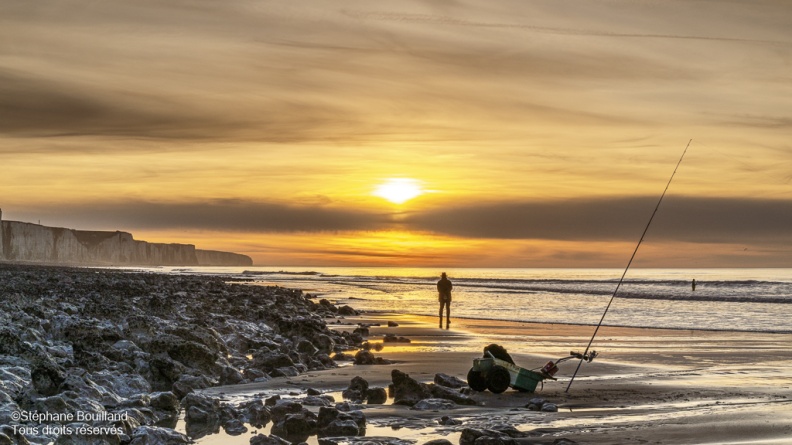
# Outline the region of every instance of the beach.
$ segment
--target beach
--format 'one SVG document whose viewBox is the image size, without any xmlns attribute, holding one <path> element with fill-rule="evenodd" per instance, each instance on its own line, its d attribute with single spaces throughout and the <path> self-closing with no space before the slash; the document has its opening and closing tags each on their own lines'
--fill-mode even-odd
<svg viewBox="0 0 792 445">
<path fill-rule="evenodd" d="M 534 393 L 524 393 L 510 389 L 498 396 L 487 391 L 472 395 L 479 405 L 424 412 L 397 405 L 367 405 L 364 410 L 371 432 L 421 442 L 442 438 L 457 444 L 463 428 L 486 428 L 506 423 L 527 434 L 516 440 L 521 443 L 551 444 L 563 438 L 581 444 L 771 444 L 792 443 L 792 353 L 789 348 L 791 335 L 718 331 L 691 331 L 667 329 L 614 328 L 602 327 L 592 348 L 601 354 L 592 363 L 584 363 L 569 392 L 564 392 L 578 360 L 562 363 L 556 381 L 548 381 Z M 252 394 L 302 394 L 308 387 L 338 395 L 356 375 L 365 378 L 370 385 L 388 386 L 392 369 L 399 369 L 419 381 L 431 382 L 437 372 L 465 379 L 473 359 L 480 356 L 484 346 L 494 342 L 507 348 L 517 364 L 530 369 L 585 347 L 594 329 L 590 326 L 525 323 L 453 318 L 451 330 L 438 329 L 432 317 L 397 314 L 368 314 L 343 320 L 347 322 L 380 324 L 370 328 L 370 343 L 388 333 L 411 339 L 411 344 L 386 345 L 376 355 L 395 361 L 390 365 L 345 366 L 338 369 L 312 372 L 290 379 L 274 379 L 266 383 L 214 388 L 206 392 L 231 399 Z M 533 412 L 525 408 L 530 399 L 538 396 L 558 405 L 558 413 Z M 445 415 L 462 420 L 462 425 L 451 427 L 439 425 L 436 420 Z M 206 438 L 202 443 L 225 443 Z M 387 321 L 398 323 L 398 327 L 387 327 Z"/>
<path fill-rule="evenodd" d="M 502 345 L 522 368 L 535 369 L 575 351 L 583 352 L 595 328 L 589 325 L 525 322 L 452 317 L 450 329 L 439 329 L 435 317 L 393 312 L 359 312 L 352 307 L 294 287 L 258 285 L 237 275 L 209 275 L 2 264 L 0 268 L 0 426 L 0 444 L 120 444 L 287 445 L 279 436 L 310 445 L 356 444 L 407 445 L 438 441 L 432 445 L 595 444 L 649 443 L 660 444 L 779 444 L 792 442 L 792 362 L 791 333 L 720 330 L 620 327 L 602 326 L 591 348 L 600 353 L 591 363 L 583 363 L 571 389 L 566 390 L 578 360 L 560 363 L 556 381 L 546 380 L 532 393 L 509 389 L 499 394 L 472 391 L 465 380 L 472 363 L 488 344 Z M 383 396 L 378 402 L 369 392 L 351 392 L 354 381 Z M 403 389 L 412 385 L 420 398 L 407 398 Z M 393 394 L 385 398 L 389 384 L 394 383 Z"/>
</svg>

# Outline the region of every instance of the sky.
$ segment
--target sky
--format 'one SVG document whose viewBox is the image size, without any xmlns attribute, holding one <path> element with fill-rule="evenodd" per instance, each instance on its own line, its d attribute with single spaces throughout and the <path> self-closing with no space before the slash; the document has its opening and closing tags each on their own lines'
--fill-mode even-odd
<svg viewBox="0 0 792 445">
<path fill-rule="evenodd" d="M 624 267 L 681 156 L 688 148 L 635 260 L 635 267 L 791 267 L 792 249 L 792 3 L 775 1 L 643 0 L 339 1 L 177 0 L 170 1 L 0 0 L 0 205 L 5 219 L 87 230 L 122 230 L 150 242 L 176 242 L 246 254 L 261 266 L 588 267 Z M 414 196 L 388 199 L 383 186 Z"/>
</svg>

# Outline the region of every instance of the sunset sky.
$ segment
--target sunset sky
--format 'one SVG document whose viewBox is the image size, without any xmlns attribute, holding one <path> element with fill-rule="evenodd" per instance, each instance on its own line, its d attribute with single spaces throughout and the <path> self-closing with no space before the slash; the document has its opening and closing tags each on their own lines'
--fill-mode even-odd
<svg viewBox="0 0 792 445">
<path fill-rule="evenodd" d="M 127 231 L 146 241 L 194 243 L 198 248 L 234 251 L 251 256 L 257 265 L 378 265 L 455 267 L 624 267 L 688 140 L 693 140 L 634 265 L 648 267 L 792 267 L 792 3 L 775 1 L 644 0 L 344 1 L 176 0 L 172 1 L 2 0 L 0 8 L 0 184 L 3 219 L 82 229 Z"/>
</svg>

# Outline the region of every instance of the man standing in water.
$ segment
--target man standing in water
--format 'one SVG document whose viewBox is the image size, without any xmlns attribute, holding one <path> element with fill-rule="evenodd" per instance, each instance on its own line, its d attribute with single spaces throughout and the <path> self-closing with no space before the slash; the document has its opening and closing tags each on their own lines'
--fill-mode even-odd
<svg viewBox="0 0 792 445">
<path fill-rule="evenodd" d="M 447 277 L 446 273 L 443 272 L 440 279 L 437 284 L 437 290 L 438 288 L 440 306 L 439 315 L 439 326 L 442 330 L 443 324 L 443 312 L 444 306 L 446 311 L 446 329 L 449 329 L 450 323 L 450 314 L 451 292 L 453 286 L 451 282 Z"/>
</svg>

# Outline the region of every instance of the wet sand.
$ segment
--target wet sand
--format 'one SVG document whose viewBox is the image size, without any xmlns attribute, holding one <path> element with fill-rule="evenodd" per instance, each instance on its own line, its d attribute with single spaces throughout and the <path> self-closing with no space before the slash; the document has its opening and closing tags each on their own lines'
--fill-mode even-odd
<svg viewBox="0 0 792 445">
<path fill-rule="evenodd" d="M 458 444 L 461 428 L 482 428 L 505 423 L 530 434 L 519 443 L 550 444 L 561 437 L 583 444 L 773 444 L 792 443 L 792 334 L 776 334 L 602 327 L 592 347 L 601 354 L 591 363 L 583 363 L 569 392 L 564 392 L 578 362 L 574 359 L 559 365 L 558 381 L 548 381 L 533 394 L 510 390 L 498 395 L 486 391 L 473 396 L 481 405 L 441 411 L 417 411 L 397 405 L 369 405 L 364 411 L 368 421 L 367 435 L 390 436 L 422 443 L 441 437 Z M 380 323 L 370 329 L 369 342 L 378 343 L 387 332 L 411 339 L 411 344 L 387 343 L 375 355 L 395 361 L 392 365 L 348 366 L 260 383 L 213 388 L 206 391 L 228 399 L 255 394 L 295 396 L 312 387 L 332 394 L 341 402 L 340 394 L 354 376 L 362 376 L 373 386 L 388 386 L 392 369 L 399 369 L 419 381 L 430 382 L 439 371 L 464 380 L 474 358 L 481 356 L 483 347 L 494 342 L 506 347 L 519 366 L 535 369 L 572 351 L 583 351 L 595 328 L 588 326 L 453 319 L 450 330 L 438 329 L 435 318 L 395 314 L 369 314 L 341 320 L 345 323 Z M 524 407 L 536 395 L 559 405 L 557 413 L 533 412 Z M 201 439 L 197 443 L 247 443 L 249 434 L 233 438 L 216 435 Z M 435 421 L 445 414 L 464 422 L 456 427 L 441 426 Z M 335 329 L 353 329 L 349 324 L 331 325 Z M 387 327 L 388 320 L 397 322 L 399 327 Z"/>
</svg>

